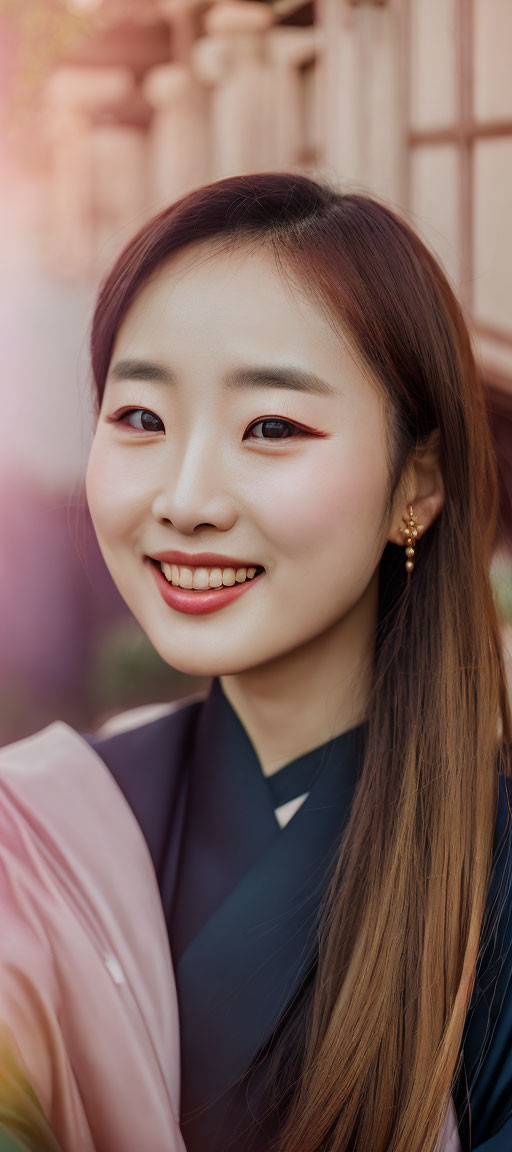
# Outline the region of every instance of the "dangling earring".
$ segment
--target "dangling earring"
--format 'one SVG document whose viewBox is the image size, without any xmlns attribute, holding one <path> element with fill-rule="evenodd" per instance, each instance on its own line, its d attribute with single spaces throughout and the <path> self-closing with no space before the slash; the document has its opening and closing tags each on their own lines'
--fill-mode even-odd
<svg viewBox="0 0 512 1152">
<path fill-rule="evenodd" d="M 408 517 L 404 515 L 403 519 L 407 526 L 399 529 L 406 537 L 405 545 L 406 557 L 407 557 L 405 565 L 408 584 L 410 581 L 414 566 L 415 546 L 419 533 L 423 530 L 424 526 L 416 522 L 412 505 L 410 504 Z"/>
</svg>

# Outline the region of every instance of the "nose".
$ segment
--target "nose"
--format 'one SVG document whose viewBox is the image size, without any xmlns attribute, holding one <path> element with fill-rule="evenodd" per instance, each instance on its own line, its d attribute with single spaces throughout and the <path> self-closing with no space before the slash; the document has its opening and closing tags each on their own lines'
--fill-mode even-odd
<svg viewBox="0 0 512 1152">
<path fill-rule="evenodd" d="M 229 530 L 237 520 L 237 507 L 228 479 L 222 453 L 205 442 L 205 436 L 191 438 L 179 461 L 174 449 L 153 501 L 152 511 L 155 519 L 172 523 L 181 534 L 191 534 L 198 526 L 209 525 L 223 531 Z"/>
</svg>

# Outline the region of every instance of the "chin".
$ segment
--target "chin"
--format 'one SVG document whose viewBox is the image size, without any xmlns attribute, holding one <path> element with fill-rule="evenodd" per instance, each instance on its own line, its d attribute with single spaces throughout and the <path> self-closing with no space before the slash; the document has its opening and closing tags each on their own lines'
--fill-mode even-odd
<svg viewBox="0 0 512 1152">
<path fill-rule="evenodd" d="M 254 654 L 254 658 L 248 660 L 247 646 L 240 642 L 237 646 L 237 651 L 223 654 L 207 652 L 183 655 L 175 650 L 165 650 L 155 644 L 160 656 L 175 670 L 189 676 L 200 678 L 241 675 L 253 669 L 263 666 L 273 657 L 266 654 Z"/>
<path fill-rule="evenodd" d="M 191 656 L 190 654 L 183 657 L 175 651 L 167 651 L 155 645 L 160 656 L 170 667 L 185 675 L 196 678 L 203 678 L 218 677 L 226 675 L 233 675 L 244 671 L 248 668 L 246 662 L 239 659 L 222 658 L 217 655 Z"/>
</svg>

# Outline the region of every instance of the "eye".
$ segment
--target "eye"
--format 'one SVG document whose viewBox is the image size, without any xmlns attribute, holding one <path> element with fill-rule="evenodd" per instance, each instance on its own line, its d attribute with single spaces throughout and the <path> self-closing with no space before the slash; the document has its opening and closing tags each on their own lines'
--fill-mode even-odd
<svg viewBox="0 0 512 1152">
<path fill-rule="evenodd" d="M 300 428 L 291 422 L 281 418 L 266 418 L 256 422 L 248 428 L 248 433 L 253 433 L 253 438 L 258 441 L 291 439 L 303 435 L 310 435 L 307 431 Z M 265 434 L 261 435 L 254 435 L 253 430 L 260 427 Z"/>
<path fill-rule="evenodd" d="M 283 418 L 271 417 L 254 422 L 249 428 L 243 439 L 247 439 L 250 433 L 253 439 L 260 442 L 281 441 L 288 439 L 296 439 L 302 436 L 310 436 L 315 434 Z M 131 408 L 113 418 L 115 423 L 124 423 L 137 430 L 151 432 L 165 431 L 163 423 L 157 415 L 150 410 L 141 408 Z M 128 418 L 135 416 L 140 417 L 140 423 L 134 424 Z M 262 434 L 260 435 L 253 433 L 256 428 L 261 428 Z"/>
<path fill-rule="evenodd" d="M 162 422 L 158 416 L 149 410 L 140 408 L 132 408 L 119 415 L 115 420 L 116 423 L 123 422 L 128 424 L 127 417 L 140 414 L 141 420 L 141 425 L 135 425 L 130 423 L 130 427 L 133 427 L 139 430 L 152 432 L 161 430 L 155 424 L 160 424 L 162 430 L 165 430 Z"/>
</svg>

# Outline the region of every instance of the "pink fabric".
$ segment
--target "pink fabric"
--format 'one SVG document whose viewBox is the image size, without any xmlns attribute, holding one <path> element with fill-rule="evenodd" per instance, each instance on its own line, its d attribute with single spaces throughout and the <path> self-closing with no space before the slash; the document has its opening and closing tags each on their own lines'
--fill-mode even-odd
<svg viewBox="0 0 512 1152">
<path fill-rule="evenodd" d="M 127 802 L 99 756 L 67 725 L 57 721 L 34 735 L 0 749 L 0 1016 L 15 1037 L 22 1063 L 63 1152 L 186 1152 L 179 1128 L 179 1039 L 177 1001 L 166 928 L 156 878 L 144 838 Z"/>
<path fill-rule="evenodd" d="M 461 1152 L 461 1147 L 458 1130 L 456 1113 L 452 1097 L 450 1099 L 449 1106 L 442 1133 L 439 1145 L 439 1152 Z"/>
</svg>

